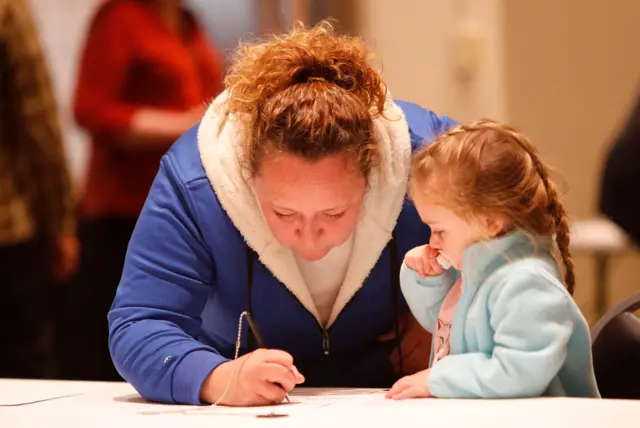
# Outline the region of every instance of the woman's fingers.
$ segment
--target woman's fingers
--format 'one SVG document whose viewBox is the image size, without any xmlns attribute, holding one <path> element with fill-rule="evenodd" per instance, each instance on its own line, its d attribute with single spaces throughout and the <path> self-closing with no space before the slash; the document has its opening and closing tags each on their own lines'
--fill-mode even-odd
<svg viewBox="0 0 640 428">
<path fill-rule="evenodd" d="M 271 382 L 265 380 L 256 385 L 256 393 L 267 402 L 262 404 L 279 403 L 283 401 L 287 392 L 282 387 Z"/>
<path fill-rule="evenodd" d="M 295 365 L 293 365 L 293 372 L 296 384 L 299 384 L 304 382 L 305 380 L 304 376 L 300 373 Z"/>
<path fill-rule="evenodd" d="M 286 352 L 272 349 L 258 349 L 243 357 L 227 364 L 240 364 L 237 376 L 236 388 L 232 388 L 228 398 L 225 402 L 231 405 L 246 405 L 253 406 L 281 402 L 284 398 L 287 392 L 292 390 L 297 383 L 301 383 L 304 379 L 293 364 L 293 357 Z"/>
<path fill-rule="evenodd" d="M 254 351 L 255 356 L 266 362 L 279 364 L 288 368 L 291 369 L 293 365 L 293 357 L 288 353 L 284 351 L 276 349 L 261 349 Z"/>
<path fill-rule="evenodd" d="M 262 379 L 274 384 L 279 384 L 285 392 L 289 392 L 295 387 L 296 383 L 294 374 L 292 370 L 279 364 L 273 363 L 266 363 L 261 371 Z"/>
<path fill-rule="evenodd" d="M 264 362 L 279 365 L 287 369 L 287 370 L 291 375 L 293 384 L 290 389 L 297 384 L 303 383 L 305 380 L 304 376 L 300 373 L 293 363 L 293 357 L 288 353 L 284 351 L 273 349 L 261 349 L 255 352 L 259 352 L 259 356 Z"/>
</svg>

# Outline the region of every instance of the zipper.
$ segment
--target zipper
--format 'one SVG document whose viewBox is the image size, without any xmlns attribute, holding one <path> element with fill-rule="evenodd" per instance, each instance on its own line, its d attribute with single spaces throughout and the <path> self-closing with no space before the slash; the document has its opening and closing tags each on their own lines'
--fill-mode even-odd
<svg viewBox="0 0 640 428">
<path fill-rule="evenodd" d="M 341 315 L 351 303 L 356 295 L 362 288 L 363 284 L 353 293 L 339 314 L 338 314 L 331 327 L 327 328 L 319 323 L 313 314 L 306 308 L 292 291 L 281 281 L 276 278 L 272 274 L 272 276 L 287 292 L 299 305 L 307 313 L 315 320 L 322 336 L 322 349 L 325 356 L 330 355 L 330 342 L 329 331 L 338 321 Z M 253 252 L 250 256 L 253 261 Z M 253 265 L 248 269 L 253 269 Z M 395 241 L 395 234 L 393 237 Z"/>
<path fill-rule="evenodd" d="M 301 302 L 293 292 L 282 282 L 273 276 L 273 277 L 298 304 L 301 308 L 313 318 L 320 331 L 322 338 L 322 349 L 325 356 L 330 355 L 330 342 L 329 331 L 338 320 L 341 314 L 338 314 L 331 327 L 325 328 L 305 306 Z M 351 303 L 354 296 L 359 292 L 360 287 L 351 297 L 343 309 L 343 312 Z M 250 252 L 248 255 L 249 259 L 254 263 L 254 253 Z M 253 263 L 248 266 L 249 273 L 253 271 Z M 251 275 L 249 281 L 252 281 Z"/>
<path fill-rule="evenodd" d="M 351 296 L 348 300 L 340 313 L 336 317 L 331 327 L 327 328 L 319 323 L 313 314 L 304 306 L 293 292 L 281 281 L 276 278 L 272 274 L 272 276 L 300 306 L 307 313 L 315 320 L 322 335 L 322 347 L 324 355 L 327 356 L 330 354 L 330 342 L 329 331 L 337 322 L 341 314 L 344 312 L 354 299 L 355 295 L 361 290 L 364 285 L 363 283 Z M 397 260 L 397 245 L 395 241 L 395 232 L 392 232 L 392 244 L 391 248 L 392 262 L 390 269 L 393 269 L 393 259 Z M 253 273 L 254 253 L 250 251 L 249 247 L 246 248 L 249 250 L 248 259 L 250 262 L 249 271 Z M 251 283 L 251 275 L 249 280 Z"/>
<path fill-rule="evenodd" d="M 324 355 L 328 357 L 330 350 L 329 329 L 327 329 L 319 323 L 313 314 L 306 308 L 289 288 L 280 281 L 278 282 L 288 293 L 299 305 L 299 306 L 315 320 L 318 327 L 321 333 L 322 337 L 322 347 Z"/>
<path fill-rule="evenodd" d="M 332 327 L 326 328 L 320 324 L 312 313 L 306 308 L 289 288 L 280 281 L 278 282 L 293 298 L 300 306 L 307 313 L 315 320 L 318 327 L 322 335 L 322 347 L 324 355 L 327 356 L 330 354 L 330 342 L 329 331 L 338 320 L 341 314 L 338 314 L 332 325 Z M 353 299 L 360 289 L 358 289 L 349 300 L 341 312 L 342 313 L 351 303 Z"/>
<path fill-rule="evenodd" d="M 323 340 L 323 347 L 324 355 L 327 356 L 329 355 L 329 335 L 327 330 L 323 328 L 322 330 Z"/>
</svg>

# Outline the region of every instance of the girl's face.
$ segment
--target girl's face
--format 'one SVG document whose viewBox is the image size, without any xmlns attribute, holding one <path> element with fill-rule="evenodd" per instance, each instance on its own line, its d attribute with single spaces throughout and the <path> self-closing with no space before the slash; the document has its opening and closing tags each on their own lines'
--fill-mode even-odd
<svg viewBox="0 0 640 428">
<path fill-rule="evenodd" d="M 466 221 L 447 208 L 441 205 L 416 202 L 416 207 L 423 222 L 431 227 L 431 237 L 428 245 L 439 251 L 450 260 L 456 269 L 461 270 L 464 250 L 469 246 L 497 235 L 503 227 L 503 222 L 482 217 L 477 225 Z"/>
</svg>

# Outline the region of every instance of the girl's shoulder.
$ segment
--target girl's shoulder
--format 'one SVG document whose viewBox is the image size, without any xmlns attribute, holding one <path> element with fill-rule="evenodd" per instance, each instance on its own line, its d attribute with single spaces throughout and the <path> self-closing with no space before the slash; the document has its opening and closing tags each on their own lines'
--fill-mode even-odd
<svg viewBox="0 0 640 428">
<path fill-rule="evenodd" d="M 561 272 L 555 259 L 549 254 L 531 254 L 531 255 L 513 260 L 505 264 L 489 275 L 482 286 L 489 300 L 496 305 L 512 305 L 516 308 L 519 304 L 536 305 L 545 302 L 560 300 L 568 303 L 572 301 L 563 281 Z"/>
</svg>

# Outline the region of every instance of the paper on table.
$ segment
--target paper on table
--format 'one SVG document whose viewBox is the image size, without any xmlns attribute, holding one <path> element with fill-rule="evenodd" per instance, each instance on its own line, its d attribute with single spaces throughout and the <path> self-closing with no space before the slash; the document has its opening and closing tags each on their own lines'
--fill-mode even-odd
<svg viewBox="0 0 640 428">
<path fill-rule="evenodd" d="M 88 385 L 82 382 L 64 381 L 37 381 L 9 379 L 4 379 L 0 381 L 0 407 L 12 407 L 38 403 L 40 402 L 70 397 L 92 391 L 105 385 Z"/>
<path fill-rule="evenodd" d="M 223 406 L 191 407 L 153 411 L 144 411 L 137 413 L 143 415 L 154 415 L 177 414 L 202 416 L 209 415 L 234 415 L 260 417 L 267 417 L 290 416 L 333 406 L 348 405 L 360 400 L 365 396 L 376 396 L 383 397 L 384 390 L 378 389 L 348 389 L 326 388 L 301 388 L 293 391 L 289 394 L 292 403 L 283 403 L 271 405 L 254 407 L 227 407 Z"/>
</svg>

